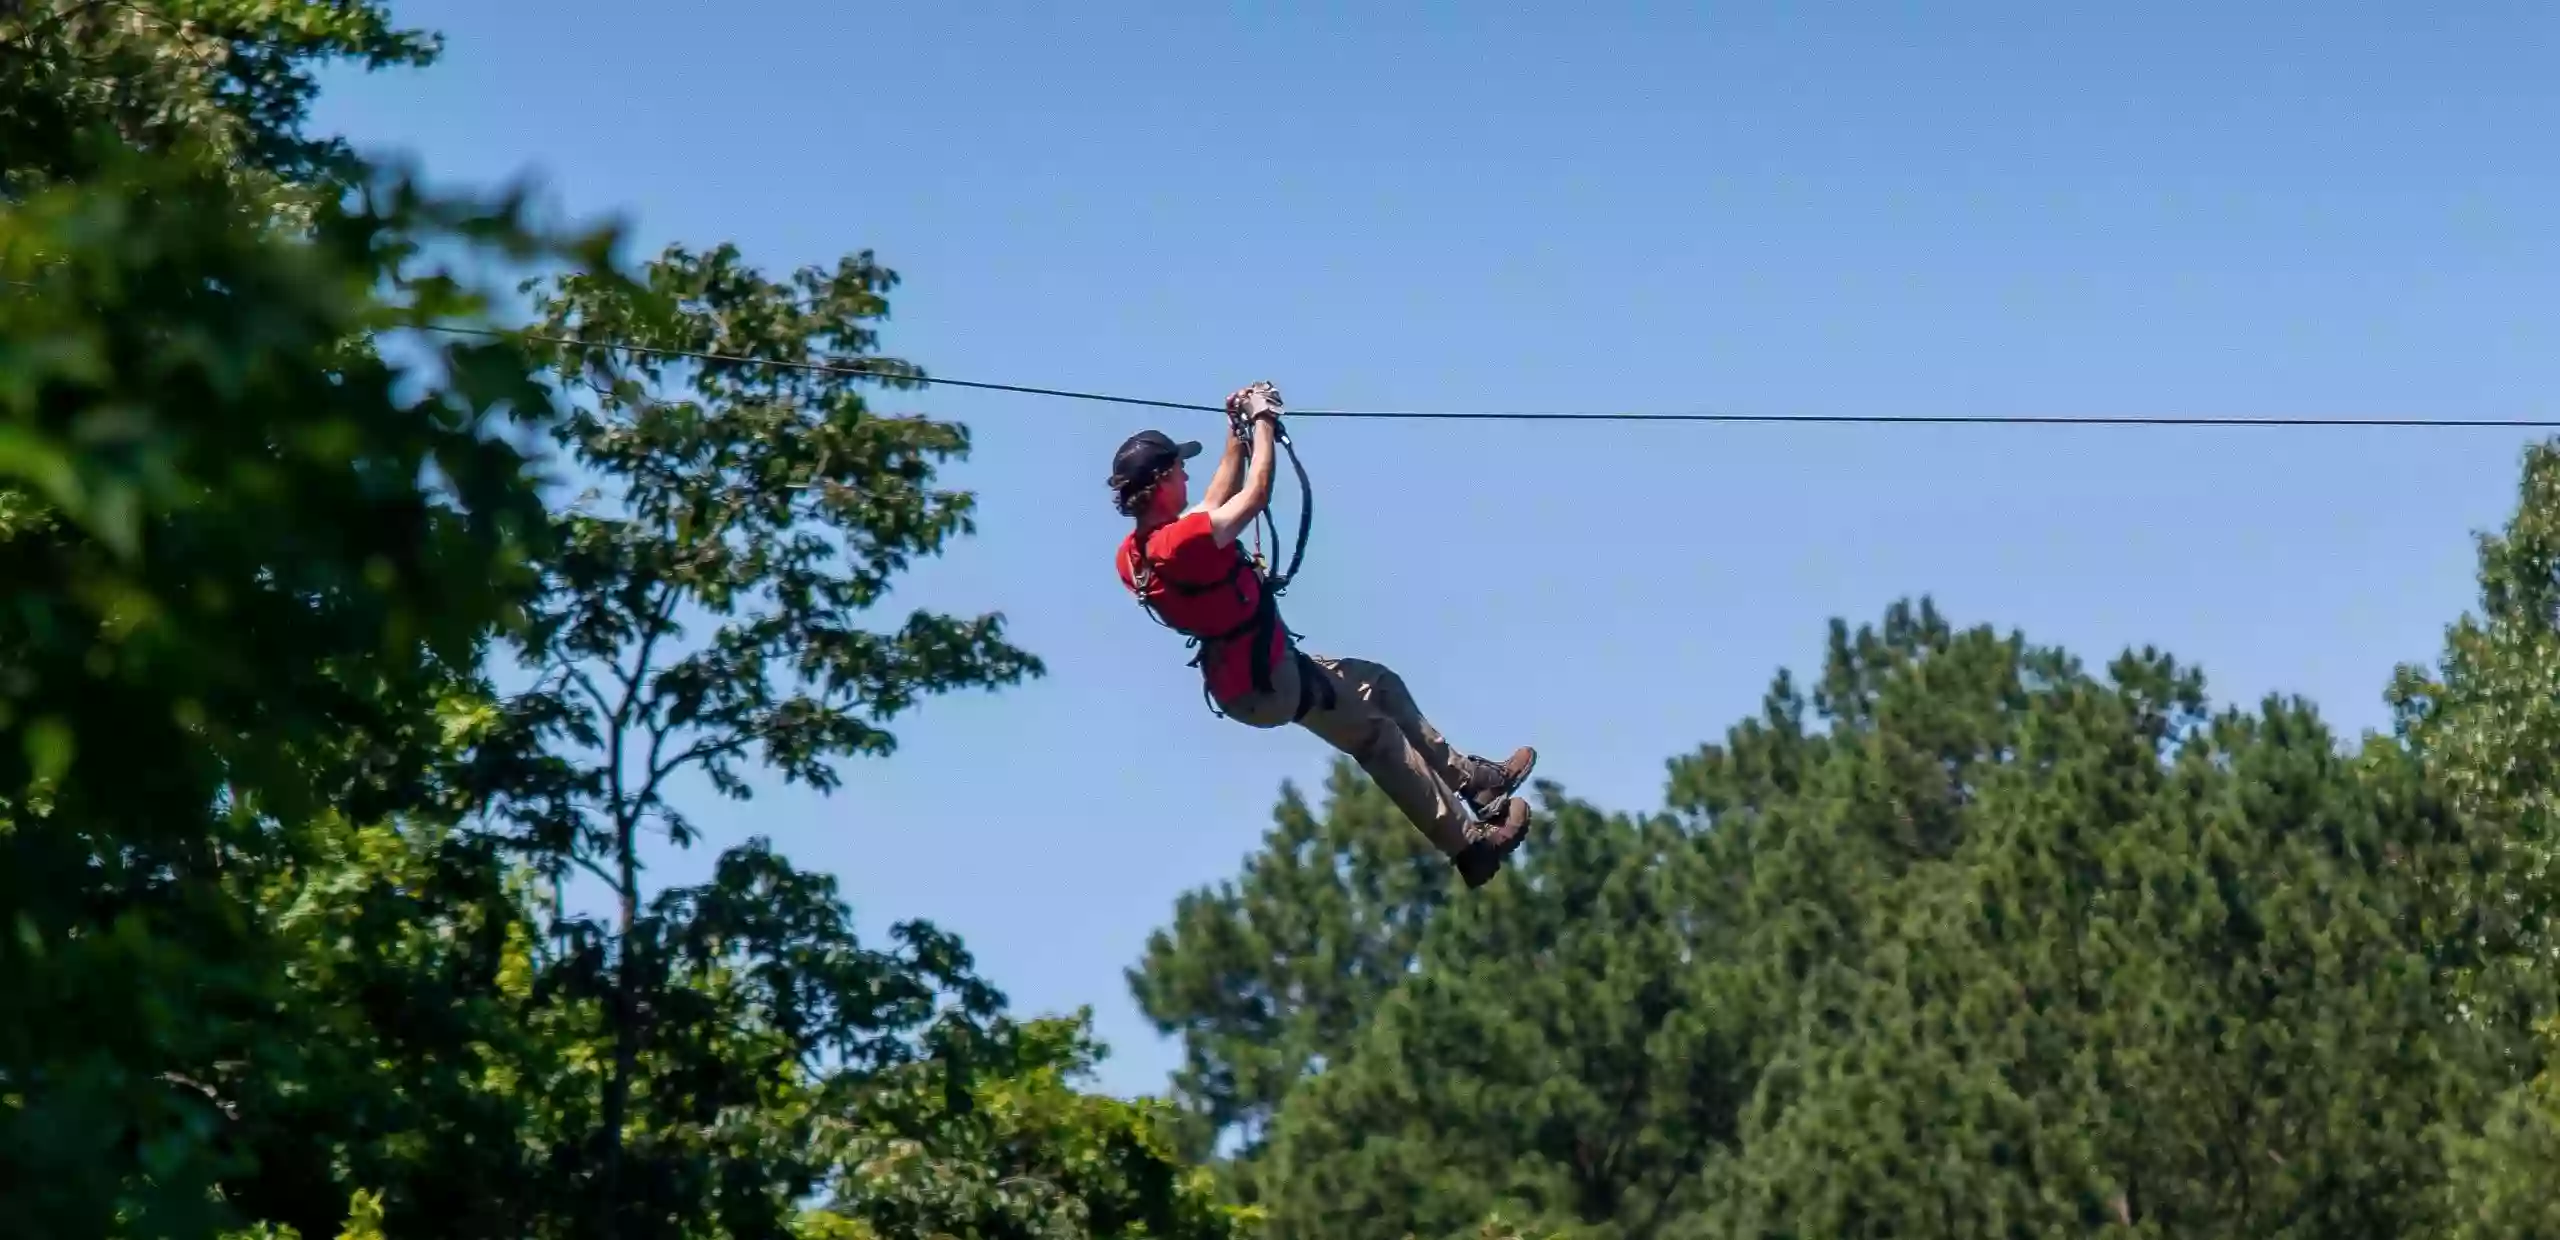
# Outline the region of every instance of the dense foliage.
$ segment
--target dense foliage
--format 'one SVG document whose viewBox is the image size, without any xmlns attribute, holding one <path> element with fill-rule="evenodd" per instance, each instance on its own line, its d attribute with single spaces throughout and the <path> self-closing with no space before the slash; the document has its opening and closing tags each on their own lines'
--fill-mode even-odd
<svg viewBox="0 0 2560 1240">
<path fill-rule="evenodd" d="M 767 367 L 670 369 L 522 337 L 493 322 L 470 274 L 536 265 L 541 328 L 787 359 L 868 351 L 895 275 L 865 255 L 770 281 L 728 246 L 620 267 L 607 237 L 544 236 L 512 206 L 427 197 L 301 124 L 320 59 L 424 64 L 436 41 L 348 0 L 65 1 L 0 8 L 0 541 L 13 592 L 0 626 L 0 972 L 0 1233 L 16 1236 L 778 1237 L 901 1233 L 914 1220 L 979 1235 L 1221 1237 L 1235 1226 L 1153 1109 L 1075 1091 L 1096 1050 L 1075 1022 L 1015 1022 L 956 937 L 922 922 L 865 943 L 829 877 L 804 872 L 757 840 L 726 841 L 707 882 L 643 891 L 644 837 L 691 843 L 676 782 L 745 797 L 760 771 L 832 789 L 839 760 L 890 752 L 889 722 L 927 694 L 1013 685 L 1042 666 L 1004 641 L 1001 617 L 909 616 L 875 630 L 864 621 L 898 571 L 968 532 L 970 497 L 934 487 L 934 467 L 967 451 L 961 427 L 871 412 L 855 379 Z M 562 885 L 577 873 L 603 880 L 612 913 L 579 916 Z"/>
<path fill-rule="evenodd" d="M 428 196 L 303 125 L 315 63 L 428 64 L 438 45 L 365 0 L 47 0 L 0 5 L 0 726 L 0 1235 L 33 1237 L 868 1238 L 1316 1238 L 2119 1235 L 2498 1238 L 2559 1235 L 2560 879 L 2560 443 L 2527 454 L 2513 520 L 2480 545 L 2480 599 L 2431 666 L 2396 670 L 2393 734 L 2348 742 L 2298 699 L 2217 706 L 2198 671 L 2157 650 L 2098 664 L 1910 602 L 1830 632 L 1818 676 L 1777 675 L 1760 712 L 1672 764 L 1662 807 L 1614 813 L 1544 784 L 1539 833 L 1501 882 L 1467 895 L 1347 762 L 1314 801 L 1285 786 L 1263 847 L 1233 880 L 1185 896 L 1128 976 L 1138 1003 L 1185 1051 L 1167 1099 L 1112 1099 L 1078 1087 L 1101 1052 L 1084 1016 L 1020 1019 L 952 932 L 919 922 L 866 942 L 834 884 L 753 839 L 723 840 L 704 882 L 649 885 L 651 849 L 695 844 L 689 797 L 746 797 L 777 780 L 833 790 L 847 761 L 892 759 L 897 720 L 929 694 L 1001 690 L 1044 672 L 994 615 L 874 615 L 898 574 L 971 532 L 971 498 L 934 480 L 970 447 L 963 427 L 872 408 L 922 372 L 877 350 L 895 274 L 866 252 L 772 278 L 720 243 L 621 264 L 608 236 L 550 235 L 509 204 Z M 497 324 L 477 279 L 530 264 L 533 333 Z M 689 363 L 560 339 L 609 340 L 759 360 Z M 866 357 L 864 375 L 789 364 Z"/>
<path fill-rule="evenodd" d="M 2552 995 L 2544 853 L 2560 546 L 2560 446 L 2532 452 L 2515 523 L 2483 546 L 2482 613 L 2453 627 L 2440 678 L 2401 671 L 2399 736 L 2347 746 L 2300 700 L 2213 709 L 2199 674 L 2154 651 L 2127 652 L 2099 671 L 2017 635 L 1954 626 L 1923 601 L 1854 631 L 1835 624 L 1818 680 L 1776 679 L 1762 713 L 1673 765 L 1665 813 L 1614 817 L 1547 788 L 1548 812 L 1516 880 L 1450 905 L 1401 896 L 1405 859 L 1305 845 L 1363 825 L 1375 808 L 1345 782 L 1322 823 L 1293 798 L 1241 882 L 1192 896 L 1134 978 L 1143 1003 L 1191 1048 L 1178 1091 L 1205 1123 L 1254 1124 L 1228 1179 L 1268 1210 L 1272 1237 L 1461 1237 L 1495 1217 L 1574 1237 L 2133 1234 L 2263 1236 L 2543 1235 L 2553 1224 L 2554 1091 L 2544 1071 Z M 1410 975 L 1380 986 L 1339 961 L 1412 959 Z M 1349 1030 L 1310 1063 L 1291 1032 Z"/>
</svg>

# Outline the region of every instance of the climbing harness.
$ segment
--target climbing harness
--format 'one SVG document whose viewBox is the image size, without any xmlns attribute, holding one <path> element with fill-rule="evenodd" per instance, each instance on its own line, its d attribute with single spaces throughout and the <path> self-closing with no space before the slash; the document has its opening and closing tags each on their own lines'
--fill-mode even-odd
<svg viewBox="0 0 2560 1240">
<path fill-rule="evenodd" d="M 1271 647 L 1275 629 L 1289 636 L 1300 680 L 1299 700 L 1291 721 L 1302 719 L 1320 703 L 1329 710 L 1335 703 L 1331 681 L 1293 646 L 1303 636 L 1280 622 L 1276 603 L 1301 568 L 1312 525 L 1312 489 L 1310 477 L 1284 427 L 1274 418 L 1274 445 L 1286 454 L 1298 482 L 1300 494 L 1298 528 L 1286 570 L 1273 572 L 1260 552 L 1261 530 L 1270 528 L 1276 550 L 1279 530 L 1266 502 L 1256 519 L 1253 553 L 1249 556 L 1240 547 L 1226 573 L 1207 582 L 1189 583 L 1157 578 L 1145 551 L 1145 537 L 1131 537 L 1131 577 L 1139 605 L 1158 625 L 1186 635 L 1186 645 L 1196 651 L 1187 665 L 1199 670 L 1216 644 L 1250 636 L 1251 683 L 1258 693 L 1273 692 Z M 1240 579 L 1250 570 L 1258 584 L 1252 612 L 1243 622 L 1221 633 L 1205 634 L 1181 628 L 1167 620 L 1147 597 L 1151 584 L 1190 598 L 1223 588 L 1235 590 L 1239 602 L 1245 601 Z M 1251 469 L 1251 443 L 1246 422 L 1231 413 L 1231 432 L 1246 443 L 1245 468 Z M 1226 717 L 1203 679 L 1203 698 L 1213 716 Z"/>
</svg>

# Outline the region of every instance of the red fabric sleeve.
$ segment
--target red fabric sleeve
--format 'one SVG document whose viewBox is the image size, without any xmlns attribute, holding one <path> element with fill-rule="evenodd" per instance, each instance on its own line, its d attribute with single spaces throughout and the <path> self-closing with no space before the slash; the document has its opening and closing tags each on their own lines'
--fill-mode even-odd
<svg viewBox="0 0 2560 1240">
<path fill-rule="evenodd" d="M 1191 584 L 1203 583 L 1221 577 L 1228 567 L 1228 554 L 1235 549 L 1216 546 L 1209 515 L 1205 510 L 1187 514 L 1157 531 L 1150 540 L 1151 549 L 1172 577 Z"/>
</svg>

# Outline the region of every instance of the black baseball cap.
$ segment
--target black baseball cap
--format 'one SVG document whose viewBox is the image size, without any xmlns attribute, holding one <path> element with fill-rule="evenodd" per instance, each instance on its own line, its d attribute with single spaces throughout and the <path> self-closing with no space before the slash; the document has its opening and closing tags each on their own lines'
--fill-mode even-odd
<svg viewBox="0 0 2560 1240">
<path fill-rule="evenodd" d="M 1161 431 L 1145 430 L 1129 437 L 1115 453 L 1110 484 L 1115 490 L 1124 490 L 1152 482 L 1177 462 L 1191 460 L 1203 449 L 1198 441 L 1175 441 Z"/>
</svg>

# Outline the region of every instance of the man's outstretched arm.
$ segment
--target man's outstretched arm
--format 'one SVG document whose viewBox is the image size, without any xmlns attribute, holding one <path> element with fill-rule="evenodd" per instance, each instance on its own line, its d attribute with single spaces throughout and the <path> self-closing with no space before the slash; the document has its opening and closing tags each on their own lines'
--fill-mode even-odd
<svg viewBox="0 0 2560 1240">
<path fill-rule="evenodd" d="M 1214 509 L 1235 495 L 1243 477 L 1246 439 L 1230 432 L 1225 438 L 1225 446 L 1218 464 L 1205 486 L 1198 506 L 1204 510 Z"/>
<path fill-rule="evenodd" d="M 1216 546 L 1228 547 L 1263 510 L 1269 501 L 1275 464 L 1276 431 L 1281 405 L 1278 393 L 1267 382 L 1247 389 L 1231 399 L 1231 406 L 1250 421 L 1252 440 L 1252 460 L 1241 489 L 1209 509 L 1212 536 Z"/>
</svg>

